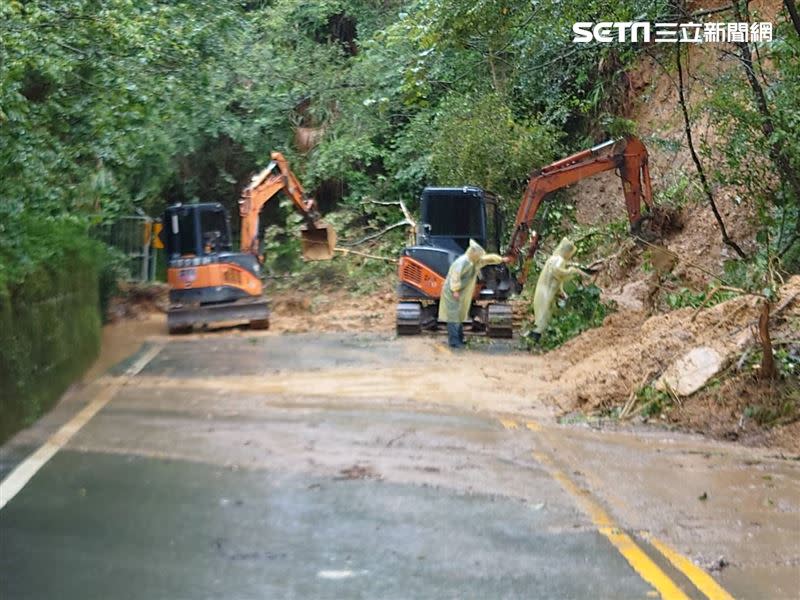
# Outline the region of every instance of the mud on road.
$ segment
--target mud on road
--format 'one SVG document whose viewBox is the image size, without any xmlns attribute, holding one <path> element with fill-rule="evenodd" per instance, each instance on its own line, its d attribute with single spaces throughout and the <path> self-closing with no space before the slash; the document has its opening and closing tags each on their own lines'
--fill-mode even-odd
<svg viewBox="0 0 800 600">
<path fill-rule="evenodd" d="M 165 345 L 20 493 L 0 514 L 0 526 L 12 541 L 14 556 L 4 551 L 4 572 L 26 572 L 28 560 L 60 558 L 68 550 L 46 534 L 27 551 L 29 540 L 42 535 L 40 517 L 53 503 L 67 510 L 74 526 L 52 521 L 58 539 L 83 539 L 79 555 L 96 562 L 98 545 L 109 544 L 113 574 L 132 553 L 138 558 L 126 569 L 153 587 L 185 598 L 175 573 L 159 572 L 153 561 L 179 566 L 178 572 L 197 573 L 196 598 L 238 579 L 233 596 L 252 598 L 258 589 L 292 590 L 295 597 L 326 597 L 329 581 L 348 581 L 338 592 L 351 596 L 392 597 L 410 580 L 419 598 L 451 589 L 492 597 L 524 596 L 533 588 L 550 597 L 587 597 L 593 593 L 576 582 L 591 582 L 600 597 L 647 597 L 649 586 L 602 534 L 597 515 L 610 520 L 685 591 L 695 587 L 646 540 L 653 535 L 707 570 L 736 598 L 789 598 L 796 591 L 800 559 L 800 464 L 765 449 L 752 449 L 654 429 L 598 431 L 586 424 L 558 424 L 557 409 L 541 400 L 562 385 L 554 376 L 567 363 L 517 352 L 509 342 L 482 345 L 472 352 L 453 354 L 438 337 L 399 339 L 384 333 L 257 333 L 235 330 L 172 338 L 157 336 L 147 343 Z M 2 449 L 4 467 L 22 459 L 95 394 L 118 379 L 134 357 L 64 400 L 55 411 Z M 133 524 L 109 543 L 104 523 L 131 518 Z M 154 540 L 167 549 L 148 558 L 146 548 Z M 78 586 L 69 576 L 79 566 L 66 561 L 62 577 Z M 207 523 L 190 534 L 181 523 Z M 15 580 L 24 589 L 33 579 Z"/>
</svg>

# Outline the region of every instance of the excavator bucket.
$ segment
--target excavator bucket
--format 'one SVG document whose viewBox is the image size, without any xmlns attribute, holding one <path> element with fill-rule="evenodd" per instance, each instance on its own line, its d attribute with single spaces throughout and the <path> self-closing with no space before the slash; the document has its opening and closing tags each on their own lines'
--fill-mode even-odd
<svg viewBox="0 0 800 600">
<path fill-rule="evenodd" d="M 319 221 L 311 225 L 303 225 L 301 228 L 301 250 L 303 258 L 310 261 L 327 260 L 331 259 L 334 255 L 334 251 L 336 244 L 336 232 L 332 227 L 321 221 Z"/>
</svg>

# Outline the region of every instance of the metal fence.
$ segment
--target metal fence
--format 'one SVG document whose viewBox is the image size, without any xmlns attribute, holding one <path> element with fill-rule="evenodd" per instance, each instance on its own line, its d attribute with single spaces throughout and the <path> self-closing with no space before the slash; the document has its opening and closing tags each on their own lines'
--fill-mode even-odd
<svg viewBox="0 0 800 600">
<path fill-rule="evenodd" d="M 156 280 L 156 251 L 153 246 L 154 220 L 146 215 L 121 216 L 116 222 L 102 226 L 101 235 L 104 242 L 116 249 L 125 256 L 125 267 L 129 280 L 144 282 Z"/>
</svg>

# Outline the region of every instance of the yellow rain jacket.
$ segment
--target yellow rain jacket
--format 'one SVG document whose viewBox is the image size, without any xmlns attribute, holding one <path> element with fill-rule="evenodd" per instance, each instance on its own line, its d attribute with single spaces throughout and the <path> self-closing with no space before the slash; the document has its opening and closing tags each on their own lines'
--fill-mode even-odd
<svg viewBox="0 0 800 600">
<path fill-rule="evenodd" d="M 534 331 L 543 334 L 552 316 L 556 298 L 558 293 L 564 294 L 564 283 L 574 275 L 580 275 L 581 271 L 577 268 L 568 266 L 568 261 L 575 253 L 576 249 L 573 243 L 567 238 L 563 238 L 553 253 L 546 262 L 538 279 L 534 294 L 534 304 L 535 324 Z"/>
<path fill-rule="evenodd" d="M 482 266 L 497 264 L 503 262 L 503 257 L 496 254 L 487 254 L 483 248 L 473 240 L 470 240 L 470 244 L 465 254 L 456 259 L 449 268 L 440 299 L 438 320 L 451 323 L 462 323 L 467 320 L 478 274 Z M 459 293 L 459 297 L 455 299 L 454 292 Z"/>
</svg>

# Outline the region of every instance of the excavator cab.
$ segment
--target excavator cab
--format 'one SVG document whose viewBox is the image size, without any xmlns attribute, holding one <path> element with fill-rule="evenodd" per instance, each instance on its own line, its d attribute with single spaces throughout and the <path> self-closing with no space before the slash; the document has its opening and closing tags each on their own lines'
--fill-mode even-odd
<svg viewBox="0 0 800 600">
<path fill-rule="evenodd" d="M 500 218 L 496 196 L 479 188 L 466 187 L 462 188 L 427 188 L 423 191 L 420 204 L 421 222 L 417 243 L 451 250 L 461 255 L 469 245 L 469 240 L 473 239 L 488 251 L 497 252 L 499 245 L 499 233 L 497 225 Z"/>
<path fill-rule="evenodd" d="M 220 203 L 203 203 L 201 204 L 175 205 L 168 208 L 164 216 L 165 226 L 162 232 L 164 246 L 168 258 L 187 257 L 191 256 L 198 257 L 211 255 L 232 249 L 230 225 L 227 213 Z"/>
<path fill-rule="evenodd" d="M 250 254 L 233 251 L 228 213 L 220 203 L 202 203 L 198 204 L 178 204 L 168 207 L 163 216 L 163 227 L 160 237 L 165 249 L 167 258 L 170 307 L 167 318 L 169 331 L 173 333 L 188 331 L 194 326 L 226 321 L 249 321 L 252 327 L 261 328 L 268 326 L 269 312 L 268 302 L 262 296 L 261 267 L 256 257 Z"/>
<path fill-rule="evenodd" d="M 416 244 L 403 249 L 399 263 L 399 273 L 397 320 L 397 332 L 402 335 L 419 334 L 423 329 L 436 327 L 439 300 L 443 283 L 450 266 L 468 248 L 470 239 L 475 240 L 489 252 L 498 252 L 502 226 L 497 197 L 481 188 L 466 186 L 458 188 L 425 188 L 420 199 L 420 220 Z M 495 265 L 482 268 L 471 314 L 474 329 L 481 328 L 493 337 L 511 337 L 511 312 L 504 302 L 514 289 L 514 282 L 506 265 Z"/>
</svg>

